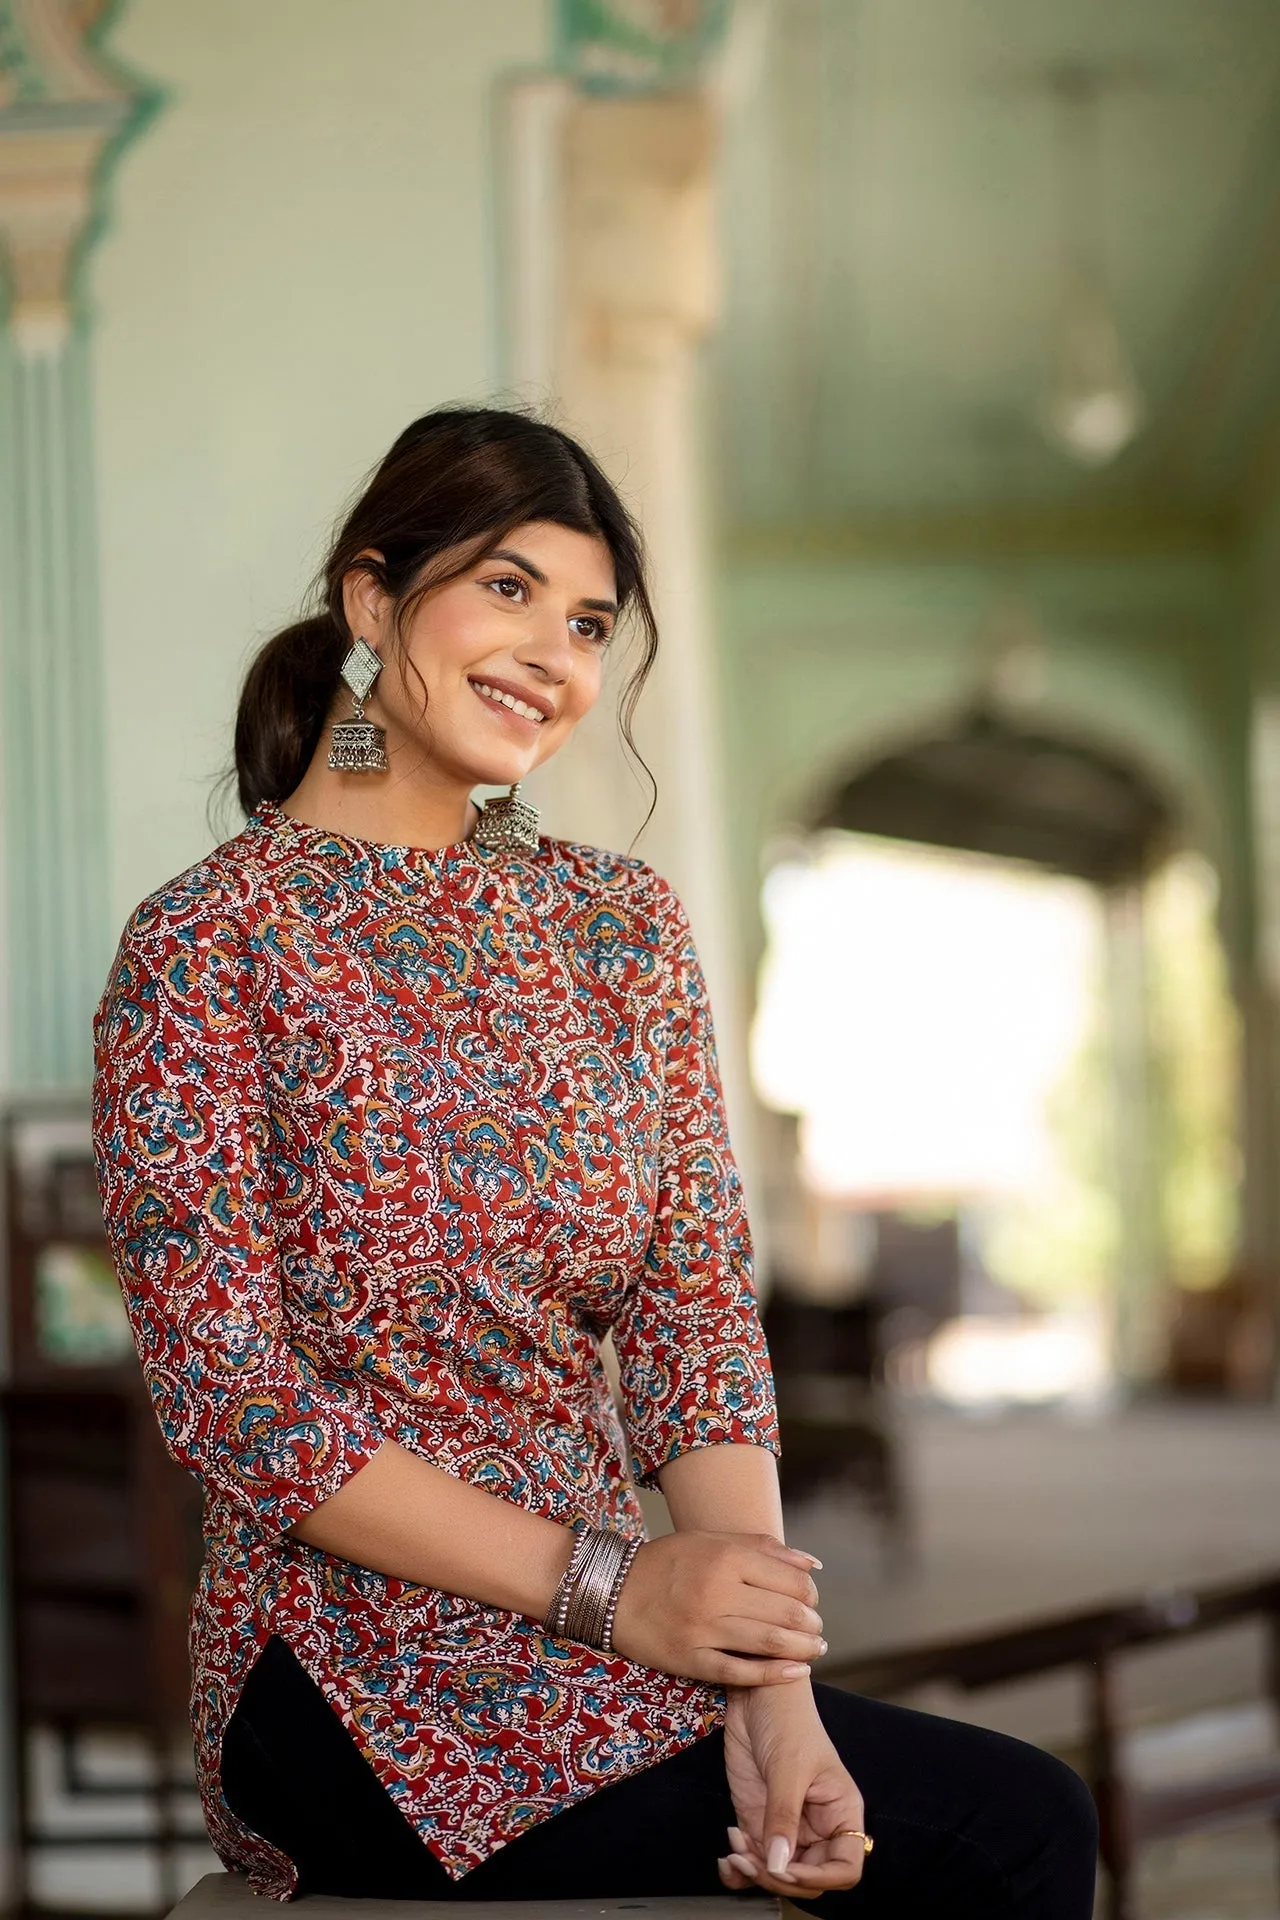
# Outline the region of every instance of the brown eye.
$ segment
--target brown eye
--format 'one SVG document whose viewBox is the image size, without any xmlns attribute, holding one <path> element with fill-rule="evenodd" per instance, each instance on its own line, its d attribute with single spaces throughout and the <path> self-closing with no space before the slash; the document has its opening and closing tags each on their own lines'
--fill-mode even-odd
<svg viewBox="0 0 1280 1920">
<path fill-rule="evenodd" d="M 503 597 L 514 600 L 523 596 L 526 590 L 526 583 L 518 576 L 503 576 L 485 583 L 490 588 L 496 591 Z"/>
<path fill-rule="evenodd" d="M 603 621 L 593 616 L 577 616 L 570 620 L 570 626 L 582 637 L 596 640 L 603 643 L 609 639 L 609 630 Z"/>
</svg>

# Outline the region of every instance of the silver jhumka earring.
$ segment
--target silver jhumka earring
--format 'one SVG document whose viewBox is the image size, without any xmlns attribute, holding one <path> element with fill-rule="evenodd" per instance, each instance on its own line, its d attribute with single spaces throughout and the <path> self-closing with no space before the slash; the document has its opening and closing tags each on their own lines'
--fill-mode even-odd
<svg viewBox="0 0 1280 1920">
<path fill-rule="evenodd" d="M 364 717 L 363 705 L 379 675 L 383 664 L 376 653 L 363 638 L 357 638 L 343 662 L 339 676 L 352 692 L 354 702 L 352 718 L 334 723 L 331 732 L 331 747 L 328 762 L 329 769 L 351 773 L 380 772 L 388 769 L 385 729 Z"/>
<path fill-rule="evenodd" d="M 472 838 L 482 846 L 500 852 L 536 852 L 539 844 L 539 810 L 519 798 L 520 785 L 517 781 L 504 797 L 486 799 Z"/>
</svg>

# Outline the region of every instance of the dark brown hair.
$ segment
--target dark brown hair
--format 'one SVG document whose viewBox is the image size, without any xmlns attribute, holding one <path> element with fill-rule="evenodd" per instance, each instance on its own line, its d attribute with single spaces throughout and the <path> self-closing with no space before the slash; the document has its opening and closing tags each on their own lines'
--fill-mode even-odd
<svg viewBox="0 0 1280 1920">
<path fill-rule="evenodd" d="M 316 585 L 313 611 L 263 644 L 250 665 L 239 700 L 234 737 L 234 775 L 241 807 L 249 814 L 262 800 L 283 801 L 298 785 L 318 744 L 340 682 L 340 667 L 353 639 L 344 612 L 344 580 L 352 571 L 368 571 L 395 603 L 394 629 L 401 641 L 413 612 L 426 592 L 465 572 L 517 526 L 539 520 L 602 538 L 613 559 L 619 608 L 630 612 L 641 642 L 640 654 L 621 695 L 619 719 L 624 742 L 657 793 L 631 734 L 635 707 L 656 655 L 657 630 L 639 531 L 612 484 L 581 446 L 561 430 L 520 412 L 488 408 L 443 408 L 419 418 L 399 436 L 341 526 Z"/>
</svg>

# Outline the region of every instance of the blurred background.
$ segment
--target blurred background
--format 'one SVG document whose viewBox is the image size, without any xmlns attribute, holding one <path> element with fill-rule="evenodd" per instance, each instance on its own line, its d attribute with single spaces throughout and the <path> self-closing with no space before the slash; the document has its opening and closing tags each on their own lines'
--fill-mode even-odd
<svg viewBox="0 0 1280 1920">
<path fill-rule="evenodd" d="M 199 1524 L 187 1483 L 158 1457 L 101 1242 L 87 1148 L 88 1021 L 128 911 L 240 822 L 216 791 L 247 657 L 299 605 L 342 503 L 409 419 L 449 399 L 532 404 L 585 438 L 642 515 L 656 570 L 665 646 L 637 728 L 661 798 L 637 850 L 681 890 L 709 973 L 779 1383 L 792 1536 L 823 1556 L 830 1677 L 1020 1733 L 1071 1757 L 1100 1792 L 1109 1864 L 1100 1912 L 1175 1920 L 1280 1914 L 1274 1821 L 1280 1809 L 1280 1427 L 1275 1402 L 1280 1223 L 1280 14 L 1270 0 L 183 0 L 0 0 L 0 225 L 7 293 L 0 347 L 0 1085 L 4 1102 L 5 1860 L 10 1905 L 84 1912 L 160 1910 L 209 1866 L 186 1773 L 182 1621 Z M 548 831 L 628 849 L 646 810 L 606 703 L 536 792 Z"/>
</svg>

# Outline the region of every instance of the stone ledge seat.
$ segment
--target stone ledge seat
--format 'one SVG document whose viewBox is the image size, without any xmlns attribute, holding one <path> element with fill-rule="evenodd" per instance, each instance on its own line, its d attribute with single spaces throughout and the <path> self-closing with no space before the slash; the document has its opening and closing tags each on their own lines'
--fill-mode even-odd
<svg viewBox="0 0 1280 1920">
<path fill-rule="evenodd" d="M 424 1902 L 314 1896 L 290 1903 L 291 1911 L 315 1911 L 318 1920 L 336 1920 L 339 1915 L 350 1914 L 353 1920 L 410 1920 L 410 1915 L 466 1915 L 471 1920 L 574 1920 L 588 1920 L 643 1911 L 657 1920 L 743 1920 L 743 1905 L 749 1906 L 753 1920 L 777 1920 L 781 1902 L 766 1895 L 727 1894 L 670 1898 L 604 1898 L 574 1901 L 483 1902 L 471 1900 Z M 263 1920 L 281 1912 L 280 1903 L 252 1893 L 242 1875 L 221 1872 L 205 1875 L 171 1912 L 169 1920 Z"/>
</svg>

